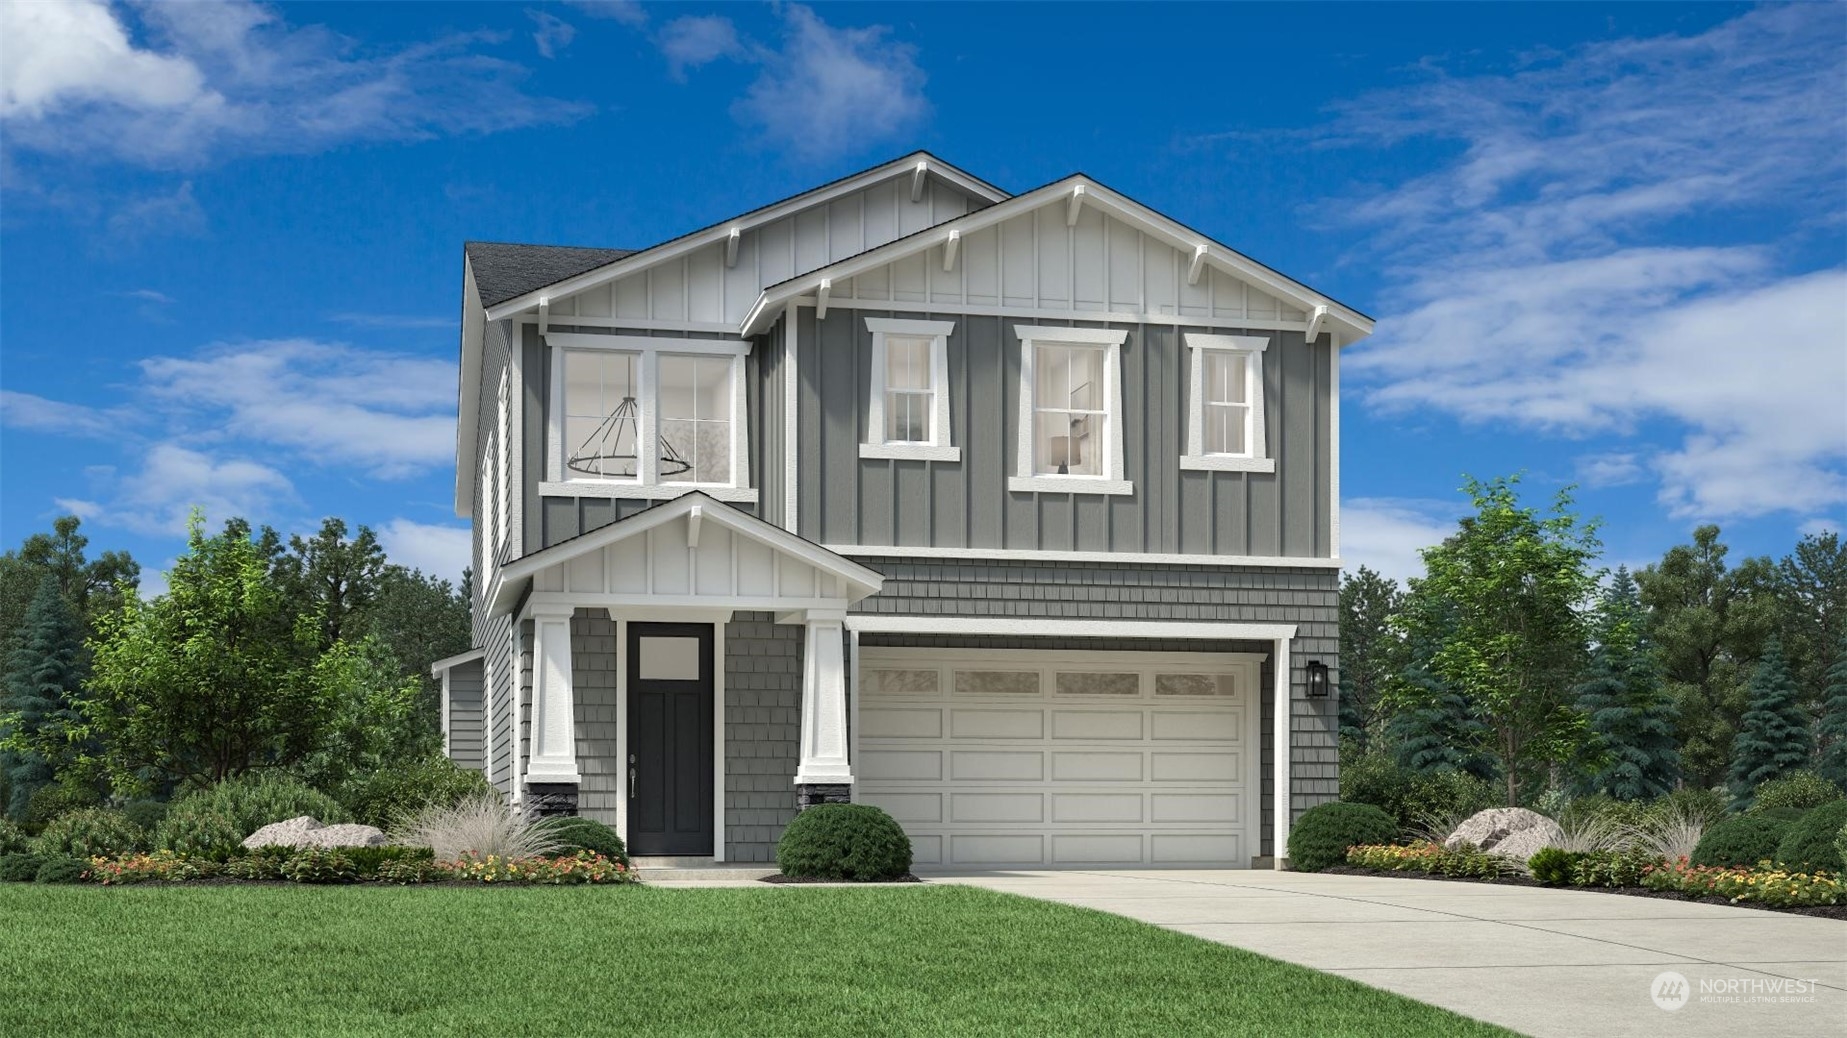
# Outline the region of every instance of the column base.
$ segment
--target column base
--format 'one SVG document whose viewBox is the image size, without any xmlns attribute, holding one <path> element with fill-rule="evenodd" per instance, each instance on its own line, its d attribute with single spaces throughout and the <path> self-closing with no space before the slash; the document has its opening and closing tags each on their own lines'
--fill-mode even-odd
<svg viewBox="0 0 1847 1038">
<path fill-rule="evenodd" d="M 527 814 L 539 818 L 573 816 L 578 814 L 579 787 L 575 784 L 549 783 L 529 783 L 526 787 L 525 807 Z"/>
<path fill-rule="evenodd" d="M 796 786 L 798 811 L 821 804 L 838 803 L 850 803 L 852 788 L 851 784 L 800 784 Z"/>
</svg>

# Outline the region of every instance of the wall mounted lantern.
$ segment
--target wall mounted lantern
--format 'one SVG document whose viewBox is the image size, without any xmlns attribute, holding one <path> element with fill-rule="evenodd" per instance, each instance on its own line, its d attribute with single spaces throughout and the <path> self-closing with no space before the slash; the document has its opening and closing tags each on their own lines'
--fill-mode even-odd
<svg viewBox="0 0 1847 1038">
<path fill-rule="evenodd" d="M 1307 695 L 1312 698 L 1323 698 L 1329 696 L 1330 682 L 1329 668 L 1325 662 L 1314 660 L 1306 662 Z"/>
</svg>

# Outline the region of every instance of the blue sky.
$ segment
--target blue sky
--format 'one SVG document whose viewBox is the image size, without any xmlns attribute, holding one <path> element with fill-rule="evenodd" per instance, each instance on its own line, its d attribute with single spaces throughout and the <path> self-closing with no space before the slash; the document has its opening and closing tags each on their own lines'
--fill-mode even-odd
<svg viewBox="0 0 1847 1038">
<path fill-rule="evenodd" d="M 461 241 L 470 238 L 639 248 L 920 147 L 1016 192 L 1080 170 L 1379 318 L 1378 335 L 1347 353 L 1343 374 L 1343 555 L 1402 577 L 1455 519 L 1460 475 L 1524 472 L 1539 494 L 1576 481 L 1583 511 L 1603 517 L 1609 562 L 1646 563 L 1703 521 L 1722 522 L 1735 552 L 1783 554 L 1803 532 L 1840 528 L 1847 513 L 1847 5 L 1215 5 L 117 4 L 0 4 L 0 541 L 11 546 L 64 510 L 82 514 L 96 547 L 127 547 L 154 570 L 174 557 L 191 504 L 301 532 L 331 513 L 378 528 L 393 558 L 454 577 L 466 560 L 467 533 L 450 511 Z"/>
</svg>

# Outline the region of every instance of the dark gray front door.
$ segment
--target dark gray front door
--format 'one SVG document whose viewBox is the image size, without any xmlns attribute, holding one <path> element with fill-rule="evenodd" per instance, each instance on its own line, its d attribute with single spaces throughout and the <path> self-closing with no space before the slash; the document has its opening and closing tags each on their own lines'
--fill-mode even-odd
<svg viewBox="0 0 1847 1038">
<path fill-rule="evenodd" d="M 627 627 L 627 665 L 629 783 L 628 846 L 631 854 L 706 856 L 714 853 L 714 722 L 713 627 L 709 624 L 631 623 Z"/>
</svg>

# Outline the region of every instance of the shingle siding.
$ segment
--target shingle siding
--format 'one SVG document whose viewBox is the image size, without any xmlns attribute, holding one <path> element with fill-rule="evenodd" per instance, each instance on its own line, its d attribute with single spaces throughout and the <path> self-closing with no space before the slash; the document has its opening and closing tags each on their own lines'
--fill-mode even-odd
<svg viewBox="0 0 1847 1038">
<path fill-rule="evenodd" d="M 740 862 L 773 862 L 780 833 L 796 813 L 794 777 L 798 765 L 804 630 L 803 626 L 774 623 L 771 614 L 739 612 L 725 628 L 725 838 L 727 859 Z"/>
</svg>

